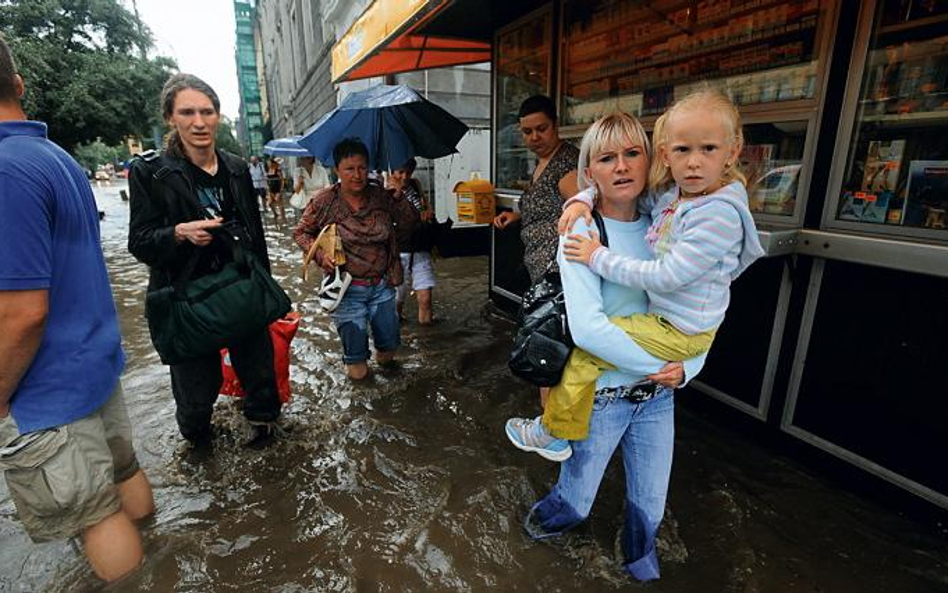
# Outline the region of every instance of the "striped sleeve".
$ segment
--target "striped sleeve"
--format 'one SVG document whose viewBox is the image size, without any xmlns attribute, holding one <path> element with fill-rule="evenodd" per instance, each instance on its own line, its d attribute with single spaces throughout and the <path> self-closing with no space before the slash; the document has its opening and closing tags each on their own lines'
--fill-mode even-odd
<svg viewBox="0 0 948 593">
<path fill-rule="evenodd" d="M 566 260 L 563 251 L 563 245 L 567 238 L 560 236 L 557 257 L 564 291 L 567 316 L 572 337 L 577 346 L 611 364 L 621 371 L 633 376 L 632 384 L 643 380 L 646 375 L 658 372 L 666 362 L 651 355 L 639 346 L 628 333 L 610 321 L 604 311 L 604 301 L 600 278 L 593 274 L 591 270 L 581 263 Z M 583 220 L 578 220 L 576 232 L 586 233 L 589 229 Z"/>
<path fill-rule="evenodd" d="M 727 253 L 743 240 L 743 228 L 740 216 L 734 207 L 722 201 L 712 201 L 683 213 L 671 250 L 659 260 L 639 260 L 617 255 L 607 249 L 597 250 L 590 263 L 591 269 L 603 278 L 618 284 L 663 293 L 672 292 L 699 278 L 722 261 Z"/>
<path fill-rule="evenodd" d="M 592 187 L 588 187 L 581 191 L 564 202 L 563 206 L 563 210 L 576 203 L 581 203 L 587 206 L 591 211 L 595 205 L 595 189 Z"/>
</svg>

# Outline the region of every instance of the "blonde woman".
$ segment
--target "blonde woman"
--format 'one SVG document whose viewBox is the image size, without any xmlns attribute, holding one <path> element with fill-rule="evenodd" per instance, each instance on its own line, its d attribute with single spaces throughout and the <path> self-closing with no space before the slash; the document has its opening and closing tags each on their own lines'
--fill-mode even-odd
<svg viewBox="0 0 948 593">
<path fill-rule="evenodd" d="M 688 95 L 657 120 L 653 135 L 659 156 L 652 164 L 652 197 L 646 207 L 654 219 L 646 237 L 655 260 L 614 253 L 600 243 L 597 236 L 571 235 L 564 247 L 566 259 L 587 265 L 600 277 L 625 286 L 646 289 L 649 300 L 649 313 L 616 320 L 647 353 L 664 360 L 681 360 L 707 353 L 728 307 L 730 283 L 764 253 L 748 206 L 745 182 L 737 160 L 743 144 L 738 110 L 725 95 L 709 88 Z M 584 439 L 596 382 L 604 362 L 579 349 L 571 357 L 560 383 L 551 392 L 540 430 L 556 439 L 535 452 L 551 459 L 551 447 L 563 458 L 569 454 L 568 440 Z M 593 200 L 589 188 L 576 201 Z M 651 395 L 651 386 L 644 386 L 639 397 Z M 585 210 L 581 203 L 570 208 Z"/>
<path fill-rule="evenodd" d="M 598 380 L 586 439 L 572 443 L 571 455 L 561 464 L 559 480 L 551 492 L 534 506 L 527 518 L 527 530 L 536 540 L 561 533 L 583 521 L 589 513 L 610 457 L 619 448 L 625 469 L 626 493 L 625 528 L 623 538 L 626 570 L 640 582 L 659 578 L 658 563 L 654 541 L 663 514 L 671 468 L 674 434 L 674 388 L 699 371 L 704 361 L 703 357 L 670 364 L 643 351 L 622 327 L 609 320 L 649 311 L 645 290 L 617 284 L 602 279 L 584 264 L 567 260 L 563 248 L 566 239 L 561 237 L 558 255 L 570 329 L 577 347 L 595 355 L 616 369 L 603 372 Z M 595 186 L 599 197 L 597 208 L 604 220 L 612 252 L 649 260 L 652 256 L 645 239 L 650 219 L 638 212 L 637 203 L 646 186 L 649 164 L 649 142 L 640 124 L 634 117 L 621 113 L 604 117 L 592 125 L 583 138 L 579 156 L 580 187 Z M 508 425 L 508 436 L 525 440 L 534 438 L 540 420 L 513 419 Z M 632 399 L 633 387 L 648 378 L 662 386 L 646 399 Z M 587 236 L 595 227 L 579 219 L 573 233 Z"/>
</svg>

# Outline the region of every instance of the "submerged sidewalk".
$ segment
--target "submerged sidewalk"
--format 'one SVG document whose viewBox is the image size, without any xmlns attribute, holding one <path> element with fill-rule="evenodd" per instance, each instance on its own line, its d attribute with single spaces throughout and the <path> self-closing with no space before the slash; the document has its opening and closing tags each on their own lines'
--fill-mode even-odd
<svg viewBox="0 0 948 593">
<path fill-rule="evenodd" d="M 118 198 L 119 186 L 97 189 L 98 205 L 107 212 L 102 234 L 129 362 L 123 380 L 140 460 L 154 485 L 158 514 L 144 529 L 147 560 L 141 571 L 114 591 L 554 591 L 583 593 L 642 589 L 621 572 L 617 550 L 622 508 L 622 467 L 612 463 L 588 522 L 566 537 L 534 544 L 522 533 L 521 520 L 531 504 L 554 484 L 558 466 L 511 447 L 502 431 L 507 416 L 538 413 L 537 390 L 511 377 L 505 363 L 515 326 L 487 306 L 487 259 L 481 258 L 438 260 L 434 310 L 440 322 L 428 328 L 406 323 L 398 369 L 375 371 L 371 379 L 355 386 L 343 376 L 340 345 L 332 327 L 299 274 L 300 255 L 290 239 L 291 230 L 266 223 L 274 269 L 304 317 L 293 347 L 293 398 L 283 414 L 288 435 L 264 452 L 247 451 L 240 444 L 245 425 L 234 401 L 219 401 L 214 421 L 222 429 L 212 456 L 197 459 L 185 453 L 176 428 L 167 372 L 154 355 L 142 314 L 142 293 L 148 272 L 126 252 L 127 205 Z M 659 592 L 770 592 L 801 591 L 915 593 L 948 591 L 948 535 L 936 515 L 915 519 L 848 485 L 810 462 L 735 428 L 725 415 L 707 413 L 699 393 L 681 392 L 678 397 L 676 452 L 666 520 L 659 539 L 663 577 L 644 588 Z M 93 591 L 101 589 L 81 557 L 66 542 L 33 546 L 21 529 L 4 485 L 0 484 L 0 591 Z M 413 320 L 414 304 L 409 304 L 405 316 Z"/>
</svg>

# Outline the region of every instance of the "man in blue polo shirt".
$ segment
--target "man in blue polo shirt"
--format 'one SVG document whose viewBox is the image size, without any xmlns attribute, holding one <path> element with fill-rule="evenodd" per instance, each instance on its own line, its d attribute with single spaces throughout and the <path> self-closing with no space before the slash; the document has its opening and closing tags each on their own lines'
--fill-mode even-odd
<svg viewBox="0 0 948 593">
<path fill-rule="evenodd" d="M 77 163 L 64 151 L 46 138 L 46 124 L 27 120 L 20 102 L 25 88 L 5 42 L 0 35 L 0 466 L 24 527 L 35 542 L 82 535 L 86 556 L 95 573 L 107 582 L 125 576 L 142 562 L 140 534 L 133 521 L 154 512 L 151 488 L 136 459 L 131 440 L 131 429 L 119 381 L 124 364 L 118 321 L 99 239 L 98 213 L 88 181 Z"/>
</svg>

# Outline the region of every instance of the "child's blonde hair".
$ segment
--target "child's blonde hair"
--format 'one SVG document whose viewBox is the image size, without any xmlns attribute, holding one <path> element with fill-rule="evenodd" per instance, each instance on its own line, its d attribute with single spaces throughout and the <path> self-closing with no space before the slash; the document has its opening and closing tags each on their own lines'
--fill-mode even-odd
<svg viewBox="0 0 948 593">
<path fill-rule="evenodd" d="M 678 114 L 691 110 L 704 109 L 718 115 L 728 131 L 728 141 L 733 147 L 735 143 L 742 148 L 744 141 L 740 113 L 729 97 L 722 92 L 708 85 L 692 92 L 672 105 L 667 111 L 656 120 L 652 136 L 655 149 L 655 157 L 652 161 L 650 175 L 650 188 L 654 191 L 662 191 L 673 183 L 670 170 L 664 163 L 660 155 L 667 141 L 667 127 L 669 120 Z M 721 180 L 725 185 L 737 181 L 747 186 L 747 179 L 741 170 L 739 158 L 729 164 L 722 174 Z"/>
<path fill-rule="evenodd" d="M 651 157 L 650 145 L 647 134 L 639 121 L 633 116 L 624 112 L 616 111 L 597 120 L 589 127 L 582 138 L 577 168 L 578 188 L 582 190 L 594 186 L 593 180 L 587 178 L 585 171 L 589 164 L 592 157 L 606 150 L 617 148 L 627 148 L 631 143 L 640 145 L 644 148 L 647 158 Z"/>
</svg>

